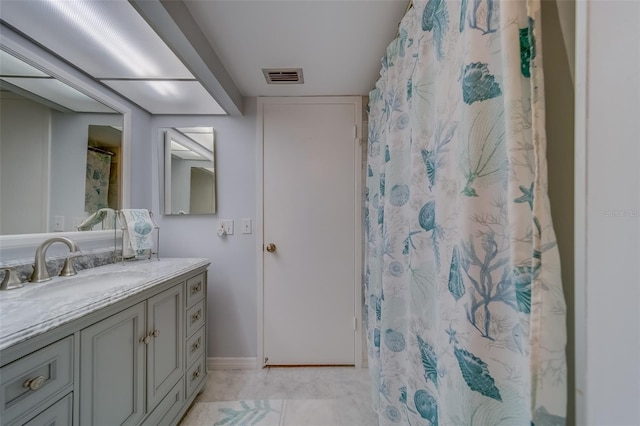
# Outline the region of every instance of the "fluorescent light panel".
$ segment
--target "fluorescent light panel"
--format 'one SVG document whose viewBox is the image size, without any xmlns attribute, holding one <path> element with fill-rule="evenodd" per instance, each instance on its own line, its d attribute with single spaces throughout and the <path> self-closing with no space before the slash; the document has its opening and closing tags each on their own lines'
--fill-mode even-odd
<svg viewBox="0 0 640 426">
<path fill-rule="evenodd" d="M 12 76 L 35 77 L 41 77 L 46 78 L 51 77 L 45 73 L 25 62 L 2 50 L 0 50 L 0 76 Z"/>
<path fill-rule="evenodd" d="M 143 107 L 152 114 L 188 114 L 192 115 L 205 114 L 217 115 L 226 113 L 204 88 L 198 81 L 173 81 L 171 82 L 176 88 L 175 92 L 170 95 L 165 95 L 161 94 L 155 90 L 149 90 L 149 87 L 139 81 L 121 80 L 102 80 L 102 82 L 133 102 Z"/>
<path fill-rule="evenodd" d="M 57 104 L 76 112 L 114 113 L 117 112 L 90 97 L 67 85 L 58 80 L 50 78 L 36 78 L 6 77 L 2 79 L 24 90 L 51 101 Z"/>
<path fill-rule="evenodd" d="M 120 93 L 153 114 L 227 114 L 200 84 L 185 66 L 130 4 L 125 0 L 94 1 L 46 0 L 1 0 L 0 18 L 45 47 Z M 185 96 L 192 96 L 193 102 L 185 102 Z"/>
</svg>

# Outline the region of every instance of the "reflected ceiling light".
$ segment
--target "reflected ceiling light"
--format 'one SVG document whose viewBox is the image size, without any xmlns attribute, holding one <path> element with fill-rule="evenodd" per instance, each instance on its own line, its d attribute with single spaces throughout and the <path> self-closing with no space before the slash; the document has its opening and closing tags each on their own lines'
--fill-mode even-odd
<svg viewBox="0 0 640 426">
<path fill-rule="evenodd" d="M 176 95 L 177 91 L 175 86 L 176 85 L 169 81 L 165 81 L 151 80 L 146 83 L 151 87 L 158 93 L 163 96 Z"/>
<path fill-rule="evenodd" d="M 134 49 L 132 41 L 124 39 L 119 33 L 110 26 L 110 21 L 99 15 L 96 10 L 92 10 L 93 2 L 75 1 L 45 0 L 58 10 L 73 24 L 106 50 L 110 55 L 138 76 L 150 75 L 158 73 L 158 67 L 141 51 Z"/>
<path fill-rule="evenodd" d="M 213 152 L 205 148 L 185 135 L 174 129 L 169 129 L 165 134 L 170 136 L 171 144 L 171 153 L 183 159 L 200 160 L 206 160 L 212 162 L 214 161 L 214 157 Z"/>
<path fill-rule="evenodd" d="M 173 140 L 171 140 L 171 151 L 188 151 L 188 148 L 185 147 Z"/>
</svg>

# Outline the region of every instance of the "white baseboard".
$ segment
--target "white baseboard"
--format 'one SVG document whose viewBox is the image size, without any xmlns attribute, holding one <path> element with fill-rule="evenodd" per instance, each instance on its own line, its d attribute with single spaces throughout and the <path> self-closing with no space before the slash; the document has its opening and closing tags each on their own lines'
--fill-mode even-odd
<svg viewBox="0 0 640 426">
<path fill-rule="evenodd" d="M 257 357 L 209 357 L 207 360 L 207 371 L 220 370 L 250 370 L 257 369 Z"/>
</svg>

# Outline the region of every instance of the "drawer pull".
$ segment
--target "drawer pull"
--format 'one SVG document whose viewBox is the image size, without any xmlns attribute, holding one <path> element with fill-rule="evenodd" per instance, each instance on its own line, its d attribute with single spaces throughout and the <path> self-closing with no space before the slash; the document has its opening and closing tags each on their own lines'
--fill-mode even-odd
<svg viewBox="0 0 640 426">
<path fill-rule="evenodd" d="M 160 334 L 159 330 L 157 329 L 156 329 L 150 334 L 154 337 L 158 337 Z"/>
<path fill-rule="evenodd" d="M 28 379 L 23 383 L 23 387 L 32 390 L 39 390 L 46 381 L 46 378 L 43 376 L 36 376 L 38 377 Z"/>
<path fill-rule="evenodd" d="M 192 344 L 192 352 L 194 352 L 200 348 L 201 344 L 201 339 L 199 338 L 198 337 L 197 341 Z"/>
<path fill-rule="evenodd" d="M 192 381 L 195 380 L 200 377 L 200 369 L 201 371 L 200 365 L 197 370 L 196 370 L 192 373 L 192 377 L 191 379 Z"/>
<path fill-rule="evenodd" d="M 198 282 L 198 283 L 192 286 L 191 289 L 191 295 L 193 295 L 201 290 L 202 286 L 201 287 L 201 282 Z"/>
<path fill-rule="evenodd" d="M 201 310 L 199 310 L 194 314 L 192 316 L 192 323 L 196 322 L 196 321 L 200 320 L 201 316 Z"/>
</svg>

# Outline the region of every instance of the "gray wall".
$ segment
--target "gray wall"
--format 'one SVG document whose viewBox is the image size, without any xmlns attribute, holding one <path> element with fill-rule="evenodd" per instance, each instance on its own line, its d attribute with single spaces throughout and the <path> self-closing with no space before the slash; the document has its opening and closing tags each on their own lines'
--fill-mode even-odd
<svg viewBox="0 0 640 426">
<path fill-rule="evenodd" d="M 1 92 L 0 105 L 0 193 L 0 235 L 46 232 L 46 218 L 48 194 L 48 168 L 51 112 L 49 108 L 25 98 L 6 92 Z"/>
<path fill-rule="evenodd" d="M 217 213 L 213 215 L 190 215 L 158 216 L 161 229 L 161 257 L 205 257 L 211 259 L 208 278 L 209 291 L 208 322 L 209 329 L 208 344 L 208 357 L 255 357 L 257 353 L 257 305 L 255 216 L 256 208 L 256 98 L 245 98 L 245 115 L 237 117 L 223 116 L 152 116 L 149 137 L 152 147 L 153 186 L 147 191 L 154 198 L 151 207 L 154 212 L 161 212 L 165 201 L 160 195 L 163 185 L 162 137 L 159 127 L 213 126 L 216 137 L 216 157 Z M 235 234 L 221 238 L 216 235 L 220 219 L 235 219 Z M 241 234 L 240 227 L 240 218 L 254 219 L 253 234 Z M 143 191 L 138 183 L 134 182 L 136 189 Z"/>
</svg>

